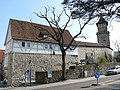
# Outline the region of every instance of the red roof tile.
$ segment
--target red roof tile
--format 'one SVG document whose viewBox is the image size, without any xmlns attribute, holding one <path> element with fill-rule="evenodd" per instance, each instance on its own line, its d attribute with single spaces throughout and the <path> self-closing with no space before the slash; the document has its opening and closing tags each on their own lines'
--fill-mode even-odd
<svg viewBox="0 0 120 90">
<path fill-rule="evenodd" d="M 43 40 L 38 37 L 41 31 L 43 34 L 49 33 L 46 31 L 45 33 L 45 30 L 47 30 L 51 33 L 53 34 L 51 35 L 55 35 L 55 34 L 52 29 L 48 26 L 34 23 L 23 21 L 18 20 L 10 19 L 10 23 L 8 24 L 10 24 L 11 32 L 12 39 L 21 40 L 26 40 L 30 41 L 41 42 L 46 43 L 44 42 L 49 43 L 57 43 L 56 41 L 50 38 L 45 39 Z M 70 42 L 72 38 L 72 37 L 69 31 L 67 30 L 65 30 L 63 34 L 64 41 L 64 45 L 65 44 L 71 43 Z M 55 27 L 54 29 L 57 31 L 58 31 Z M 6 45 L 6 42 L 5 43 Z"/>
<path fill-rule="evenodd" d="M 108 48 L 112 50 L 113 50 L 113 49 L 107 46 L 102 43 L 98 43 L 86 42 L 77 41 L 78 46 L 83 47 L 95 47 Z"/>
<path fill-rule="evenodd" d="M 100 43 L 98 43 L 86 42 L 77 41 L 78 46 L 89 47 L 106 47 L 104 44 Z"/>
<path fill-rule="evenodd" d="M 0 50 L 0 63 L 4 62 L 3 61 L 3 58 L 4 50 Z"/>
</svg>

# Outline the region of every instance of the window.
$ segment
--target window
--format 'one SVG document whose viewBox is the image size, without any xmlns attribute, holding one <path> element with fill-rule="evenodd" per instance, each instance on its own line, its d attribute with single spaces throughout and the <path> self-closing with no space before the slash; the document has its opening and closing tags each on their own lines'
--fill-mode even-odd
<svg viewBox="0 0 120 90">
<path fill-rule="evenodd" d="M 91 56 L 93 56 L 93 53 L 91 53 Z"/>
<path fill-rule="evenodd" d="M 30 42 L 28 42 L 27 45 L 27 47 L 30 47 Z"/>
<path fill-rule="evenodd" d="M 53 49 L 51 43 L 49 46 L 50 49 Z"/>
<path fill-rule="evenodd" d="M 45 45 L 45 49 L 48 49 L 48 45 L 46 43 Z"/>
<path fill-rule="evenodd" d="M 25 42 L 22 42 L 22 47 L 25 47 Z"/>
<path fill-rule="evenodd" d="M 40 32 L 38 36 L 40 38 L 47 38 L 48 36 L 48 34 L 43 34 L 45 33 Z"/>
</svg>

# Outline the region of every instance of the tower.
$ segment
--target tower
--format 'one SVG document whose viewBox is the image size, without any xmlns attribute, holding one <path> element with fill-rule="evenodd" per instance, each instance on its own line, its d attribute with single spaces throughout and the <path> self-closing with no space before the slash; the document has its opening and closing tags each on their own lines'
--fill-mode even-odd
<svg viewBox="0 0 120 90">
<path fill-rule="evenodd" d="M 99 20 L 96 24 L 97 25 L 98 31 L 96 35 L 97 35 L 97 39 L 98 43 L 102 43 L 107 46 L 110 47 L 110 42 L 109 35 L 109 31 L 107 31 L 108 22 L 106 21 L 105 20 L 102 16 L 101 16 Z"/>
</svg>

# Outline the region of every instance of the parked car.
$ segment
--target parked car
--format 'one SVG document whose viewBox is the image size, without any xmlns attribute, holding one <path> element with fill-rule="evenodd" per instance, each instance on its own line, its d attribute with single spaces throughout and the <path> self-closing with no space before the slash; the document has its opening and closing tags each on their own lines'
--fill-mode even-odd
<svg viewBox="0 0 120 90">
<path fill-rule="evenodd" d="M 116 74 L 120 73 L 120 66 L 118 65 L 113 65 L 115 66 L 111 66 L 109 70 L 107 70 L 107 75 Z"/>
</svg>

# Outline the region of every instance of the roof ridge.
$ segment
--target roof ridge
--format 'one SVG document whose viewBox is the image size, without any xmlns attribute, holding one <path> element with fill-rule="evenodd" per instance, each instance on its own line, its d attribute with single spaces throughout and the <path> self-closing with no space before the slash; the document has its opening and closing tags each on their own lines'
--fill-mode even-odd
<svg viewBox="0 0 120 90">
<path fill-rule="evenodd" d="M 39 25 L 47 27 L 51 27 L 49 25 L 41 24 L 36 22 L 32 22 L 24 20 L 21 20 L 10 18 L 10 22 L 11 20 L 16 21 L 25 23 L 29 23 Z M 66 28 L 65 31 L 68 31 Z M 58 28 L 54 27 L 52 28 L 56 28 L 56 29 Z"/>
</svg>

